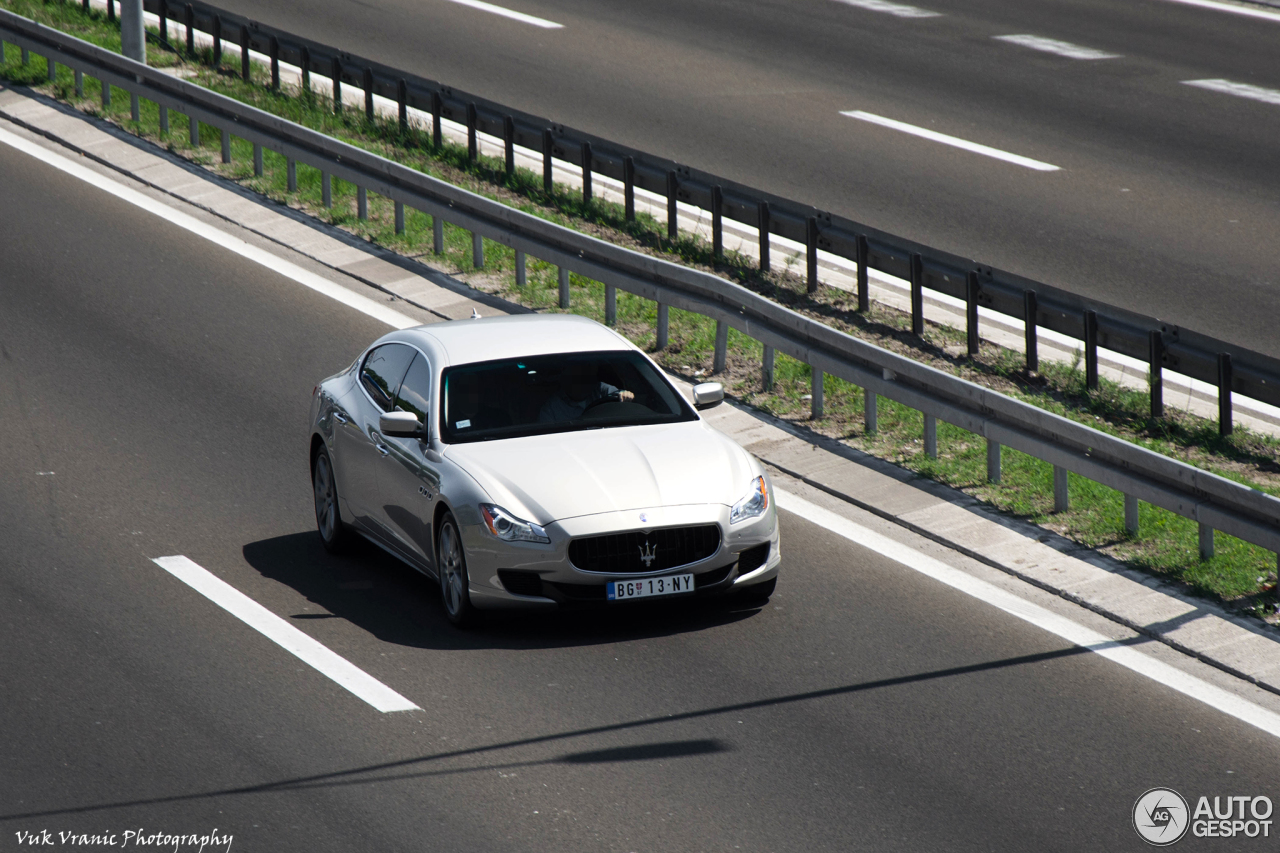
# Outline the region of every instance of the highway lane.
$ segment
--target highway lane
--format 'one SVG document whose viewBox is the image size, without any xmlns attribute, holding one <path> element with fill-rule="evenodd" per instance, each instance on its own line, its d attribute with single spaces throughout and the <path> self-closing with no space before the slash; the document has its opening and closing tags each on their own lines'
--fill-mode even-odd
<svg viewBox="0 0 1280 853">
<path fill-rule="evenodd" d="M 1274 235 L 1280 232 L 1280 163 L 1274 141 L 1280 131 L 1280 106 L 1187 86 L 1183 81 L 1221 78 L 1280 91 L 1280 65 L 1273 50 L 1280 24 L 1158 0 L 1058 0 L 1032 4 L 1001 1 L 919 3 L 940 17 L 902 18 L 830 0 L 707 0 L 609 4 L 579 0 L 523 0 L 505 5 L 564 24 L 563 29 L 540 29 L 445 0 L 367 0 L 360 4 L 227 1 L 228 8 L 584 129 L 946 249 L 1278 355 Z M 1039 173 L 848 119 L 845 110 L 862 110 L 1060 166 L 1061 172 Z M 1120 55 L 1112 60 L 1078 61 L 994 40 L 1025 33 Z"/>
<path fill-rule="evenodd" d="M 234 832 L 236 849 L 707 850 L 1138 849 L 1128 812 L 1137 794 L 1158 783 L 1208 794 L 1270 793 L 1280 746 L 1273 738 L 896 565 L 792 514 L 783 514 L 786 572 L 771 607 L 761 610 L 662 608 L 564 618 L 499 620 L 466 634 L 449 628 L 426 581 L 370 547 L 338 560 L 325 555 L 314 534 L 305 464 L 305 412 L 312 383 L 343 365 L 383 328 L 367 317 L 231 255 L 8 149 L 0 147 L 0 257 L 0 483 L 0 728 L 0 838 L 20 830 Z M 423 711 L 381 715 L 167 576 L 150 558 L 183 553 L 420 705 Z"/>
</svg>

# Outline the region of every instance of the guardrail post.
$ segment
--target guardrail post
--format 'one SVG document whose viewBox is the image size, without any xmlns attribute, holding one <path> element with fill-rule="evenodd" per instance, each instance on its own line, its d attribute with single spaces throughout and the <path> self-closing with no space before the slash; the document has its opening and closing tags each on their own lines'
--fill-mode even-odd
<svg viewBox="0 0 1280 853">
<path fill-rule="evenodd" d="M 47 78 L 48 82 L 56 82 L 56 62 L 52 56 L 46 58 L 46 64 Z M 137 118 L 135 115 L 134 119 L 136 122 Z"/>
<path fill-rule="evenodd" d="M 605 289 L 605 324 L 608 326 L 615 326 L 617 322 L 617 294 L 616 287 L 607 283 Z"/>
<path fill-rule="evenodd" d="M 989 438 L 987 440 L 987 477 L 989 482 L 997 484 L 1001 483 L 1001 444 Z"/>
<path fill-rule="evenodd" d="M 818 235 L 818 223 L 816 217 L 811 216 L 807 218 L 806 227 L 807 269 L 807 292 L 811 294 L 817 292 L 819 286 L 818 277 L 817 249 Z"/>
<path fill-rule="evenodd" d="M 466 107 L 467 149 L 468 163 L 475 163 L 478 153 L 477 128 L 477 109 L 474 102 L 469 102 Z"/>
<path fill-rule="evenodd" d="M 656 350 L 661 351 L 667 347 L 669 340 L 669 305 L 659 302 L 657 306 L 656 338 L 655 345 Z"/>
<path fill-rule="evenodd" d="M 592 178 L 592 148 L 589 141 L 584 141 L 581 146 L 582 176 L 582 183 L 583 187 L 582 194 L 584 204 L 588 204 L 591 202 L 593 193 Z"/>
<path fill-rule="evenodd" d="M 1217 359 L 1218 377 L 1219 434 L 1224 437 L 1231 436 L 1233 429 L 1233 414 L 1232 397 L 1233 367 L 1230 353 L 1219 353 Z"/>
<path fill-rule="evenodd" d="M 158 7 L 158 28 L 160 40 L 165 46 L 169 45 L 167 0 L 159 0 Z M 89 0 L 84 0 L 83 5 L 83 9 L 86 13 L 89 8 Z"/>
<path fill-rule="evenodd" d="M 626 221 L 635 221 L 635 197 L 634 190 L 635 172 L 634 159 L 630 155 L 623 158 L 624 186 L 624 209 Z"/>
<path fill-rule="evenodd" d="M 78 99 L 84 97 L 83 84 L 83 72 L 79 69 L 74 69 L 74 77 L 75 97 Z M 0 65 L 4 62 L 2 46 L 0 47 Z"/>
<path fill-rule="evenodd" d="M 101 104 L 103 108 L 109 108 L 111 105 L 111 84 L 104 78 L 100 78 L 101 84 Z"/>
<path fill-rule="evenodd" d="M 878 430 L 878 396 L 871 388 L 864 388 L 864 431 L 867 436 L 875 435 Z"/>
<path fill-rule="evenodd" d="M 262 177 L 264 173 L 263 150 L 262 146 L 258 144 L 254 144 L 253 149 L 253 163 L 254 175 L 258 177 Z"/>
<path fill-rule="evenodd" d="M 980 350 L 980 336 L 978 306 L 978 297 L 980 286 L 978 271 L 971 270 L 966 273 L 966 337 L 967 355 L 971 358 L 976 358 Z"/>
<path fill-rule="evenodd" d="M 553 133 L 551 128 L 544 128 L 542 143 L 543 165 L 543 185 L 544 193 L 550 195 L 553 190 L 553 168 L 552 159 Z"/>
<path fill-rule="evenodd" d="M 721 185 L 713 185 L 712 190 L 712 228 L 713 260 L 718 261 L 723 260 L 723 229 L 722 225 L 723 209 L 723 193 Z"/>
<path fill-rule="evenodd" d="M 373 87 L 374 85 L 372 68 L 366 66 L 363 71 L 363 84 L 365 103 L 365 116 L 367 122 L 372 122 L 374 118 L 374 94 Z"/>
<path fill-rule="evenodd" d="M 1126 534 L 1132 537 L 1136 537 L 1139 532 L 1139 502 L 1136 496 L 1124 494 L 1124 526 Z"/>
<path fill-rule="evenodd" d="M 670 170 L 667 175 L 667 225 L 668 239 L 674 241 L 678 236 L 678 217 L 677 198 L 679 183 L 677 172 Z"/>
<path fill-rule="evenodd" d="M 526 260 L 525 251 L 517 249 L 515 252 L 515 273 L 516 285 L 523 288 L 527 283 Z"/>
<path fill-rule="evenodd" d="M 357 186 L 357 211 L 359 220 L 368 220 L 368 210 L 367 189 L 362 186 Z"/>
<path fill-rule="evenodd" d="M 405 232 L 405 213 L 404 204 L 399 201 L 394 202 L 395 220 L 395 233 L 402 236 Z"/>
<path fill-rule="evenodd" d="M 303 93 L 309 95 L 311 91 L 311 63 L 309 49 L 305 46 L 301 46 L 300 51 L 301 85 Z"/>
<path fill-rule="evenodd" d="M 763 346 L 762 363 L 762 391 L 769 392 L 773 390 L 775 378 L 775 351 L 773 347 L 767 344 Z"/>
<path fill-rule="evenodd" d="M 770 237 L 771 229 L 771 215 L 769 202 L 763 200 L 758 203 L 757 220 L 759 238 L 758 242 L 759 248 L 759 269 L 764 272 L 769 272 L 771 265 L 771 259 L 770 255 L 771 243 Z"/>
<path fill-rule="evenodd" d="M 130 93 L 131 101 L 131 120 L 135 122 L 140 122 L 140 101 L 139 96 L 135 93 Z"/>
<path fill-rule="evenodd" d="M 20 54 L 21 64 L 25 66 L 29 64 L 30 58 L 30 51 L 25 47 L 20 48 Z"/>
<path fill-rule="evenodd" d="M 923 439 L 924 451 L 927 457 L 934 459 L 938 459 L 937 438 L 937 421 L 936 417 L 924 412 L 923 421 Z"/>
<path fill-rule="evenodd" d="M 402 135 L 407 134 L 409 127 L 407 109 L 407 81 L 403 78 L 397 79 L 397 93 L 398 123 L 399 131 Z"/>
<path fill-rule="evenodd" d="M 332 200 L 331 177 L 328 172 L 322 170 L 321 174 L 322 196 L 322 202 L 324 207 L 328 208 L 332 208 Z"/>
<path fill-rule="evenodd" d="M 558 269 L 559 307 L 567 310 L 570 306 L 570 273 L 567 267 L 561 266 Z"/>
<path fill-rule="evenodd" d="M 442 119 L 443 101 L 442 97 L 438 91 L 432 91 L 432 142 L 433 148 L 438 152 L 442 145 Z"/>
<path fill-rule="evenodd" d="M 1198 524 L 1198 547 L 1200 559 L 1205 560 L 1211 559 L 1215 553 L 1215 544 L 1214 529 L 1208 525 L 1202 522 Z"/>
<path fill-rule="evenodd" d="M 240 54 L 241 74 L 243 82 L 249 82 L 251 77 L 250 64 L 250 50 L 249 46 L 250 42 L 249 30 L 247 25 L 241 25 L 239 38 L 240 40 Z"/>
<path fill-rule="evenodd" d="M 505 166 L 505 174 L 508 179 L 513 177 L 515 168 L 514 157 L 514 118 L 510 115 L 506 115 L 503 119 L 504 154 Z"/>
<path fill-rule="evenodd" d="M 1054 513 L 1068 512 L 1069 508 L 1069 488 L 1068 473 L 1065 468 L 1054 465 L 1052 479 L 1053 487 Z"/>
<path fill-rule="evenodd" d="M 869 243 L 866 235 L 858 235 L 856 243 L 857 285 L 858 310 L 865 313 L 869 310 L 869 279 L 868 273 L 869 253 Z"/>
<path fill-rule="evenodd" d="M 1038 308 L 1036 291 L 1028 289 L 1024 291 L 1024 325 L 1025 359 L 1026 370 L 1028 374 L 1034 374 L 1038 372 Z"/>
<path fill-rule="evenodd" d="M 443 231 L 444 221 L 442 217 L 438 215 L 433 215 L 433 253 L 441 256 L 444 252 L 444 240 Z"/>
<path fill-rule="evenodd" d="M 213 53 L 213 66 L 216 68 L 220 66 L 222 54 L 221 15 L 214 14 L 212 22 L 212 30 L 211 34 L 213 43 L 212 49 Z"/>
<path fill-rule="evenodd" d="M 169 111 L 167 107 L 163 105 L 159 105 L 158 109 L 159 115 L 160 132 L 162 135 L 166 135 L 170 132 L 169 121 Z"/>
<path fill-rule="evenodd" d="M 342 92 L 341 88 L 342 66 L 341 58 L 335 56 L 332 60 L 331 71 L 333 110 L 336 115 L 342 113 Z"/>
<path fill-rule="evenodd" d="M 231 163 L 231 136 L 229 130 L 225 128 L 221 130 L 221 163 Z"/>
<path fill-rule="evenodd" d="M 107 5 L 108 21 L 114 22 L 117 18 L 115 10 L 115 4 L 114 0 L 107 0 Z"/>
<path fill-rule="evenodd" d="M 1086 372 L 1086 388 L 1092 390 L 1098 388 L 1098 328 L 1096 311 L 1091 309 L 1084 312 L 1084 341 Z"/>
<path fill-rule="evenodd" d="M 821 419 L 824 415 L 824 372 L 816 367 L 811 369 L 811 420 Z"/>
<path fill-rule="evenodd" d="M 188 115 L 189 127 L 189 142 L 192 147 L 197 148 L 201 145 L 199 120 L 194 115 Z"/>
<path fill-rule="evenodd" d="M 722 320 L 717 320 L 713 360 L 713 374 L 719 374 L 723 372 L 726 366 L 727 348 L 728 324 Z"/>
<path fill-rule="evenodd" d="M 295 160 L 291 158 L 286 158 L 287 188 L 288 192 L 297 192 L 297 165 Z"/>
<path fill-rule="evenodd" d="M 1149 373 L 1150 395 L 1150 413 L 1152 418 L 1159 418 L 1163 416 L 1163 380 L 1162 376 L 1163 358 L 1163 335 L 1161 330 L 1150 330 L 1149 335 Z"/>
<path fill-rule="evenodd" d="M 269 46 L 269 51 L 271 78 L 271 87 L 272 91 L 278 91 L 280 87 L 280 80 L 279 41 L 277 37 L 273 35 L 270 39 Z"/>
<path fill-rule="evenodd" d="M 194 21 L 195 17 L 194 8 L 191 3 L 187 3 L 184 10 L 185 14 L 185 33 L 186 51 L 189 56 L 194 54 L 195 50 L 194 31 Z"/>
<path fill-rule="evenodd" d="M 472 232 L 472 254 L 473 266 L 477 269 L 484 269 L 484 258 L 483 237 L 477 232 Z"/>
<path fill-rule="evenodd" d="M 917 336 L 922 336 L 924 329 L 923 304 L 923 260 L 920 253 L 912 253 L 909 262 L 909 269 L 911 296 L 912 333 Z"/>
</svg>

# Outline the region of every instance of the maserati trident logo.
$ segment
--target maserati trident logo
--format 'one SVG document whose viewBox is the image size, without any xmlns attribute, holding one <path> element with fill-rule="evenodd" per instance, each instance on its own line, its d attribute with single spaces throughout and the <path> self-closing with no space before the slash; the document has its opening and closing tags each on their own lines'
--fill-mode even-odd
<svg viewBox="0 0 1280 853">
<path fill-rule="evenodd" d="M 657 549 L 656 545 L 651 547 L 647 539 L 644 547 L 639 547 L 641 555 L 640 559 L 644 562 L 646 568 L 650 567 L 653 561 L 656 557 Z"/>
</svg>

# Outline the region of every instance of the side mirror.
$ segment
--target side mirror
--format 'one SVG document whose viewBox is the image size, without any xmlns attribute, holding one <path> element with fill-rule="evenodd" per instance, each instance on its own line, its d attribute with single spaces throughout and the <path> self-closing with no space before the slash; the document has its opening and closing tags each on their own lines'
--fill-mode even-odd
<svg viewBox="0 0 1280 853">
<path fill-rule="evenodd" d="M 379 429 L 385 435 L 392 436 L 411 437 L 424 435 L 423 425 L 416 415 L 410 412 L 394 411 L 381 414 L 379 420 Z"/>
<path fill-rule="evenodd" d="M 694 405 L 697 410 L 705 410 L 718 405 L 724 400 L 724 391 L 721 383 L 715 382 L 696 384 L 692 390 Z"/>
</svg>

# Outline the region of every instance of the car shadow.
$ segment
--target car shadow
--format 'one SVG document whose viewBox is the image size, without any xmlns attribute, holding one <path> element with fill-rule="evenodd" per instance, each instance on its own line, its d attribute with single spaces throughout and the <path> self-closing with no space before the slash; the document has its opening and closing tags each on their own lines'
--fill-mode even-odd
<svg viewBox="0 0 1280 853">
<path fill-rule="evenodd" d="M 246 562 L 263 576 L 296 589 L 321 612 L 308 611 L 289 615 L 300 623 L 313 619 L 340 618 L 351 622 L 382 641 L 412 647 L 448 650 L 487 649 L 534 649 L 582 646 L 661 637 L 712 629 L 753 617 L 761 607 L 725 599 L 707 599 L 634 604 L 580 611 L 552 611 L 537 613 L 485 612 L 476 627 L 461 631 L 445 619 L 436 582 L 363 539 L 357 541 L 342 555 L 329 555 L 314 530 L 250 542 L 241 549 Z"/>
</svg>

